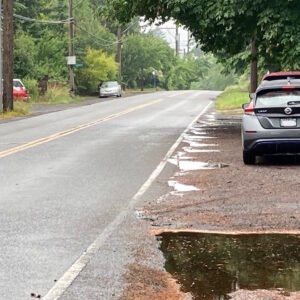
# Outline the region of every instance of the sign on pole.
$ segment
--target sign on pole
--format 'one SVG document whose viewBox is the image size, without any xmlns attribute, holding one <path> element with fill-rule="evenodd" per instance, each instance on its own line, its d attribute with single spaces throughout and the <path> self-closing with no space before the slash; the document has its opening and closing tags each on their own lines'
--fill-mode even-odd
<svg viewBox="0 0 300 300">
<path fill-rule="evenodd" d="M 67 59 L 67 64 L 70 66 L 72 66 L 76 65 L 76 56 L 68 56 Z"/>
</svg>

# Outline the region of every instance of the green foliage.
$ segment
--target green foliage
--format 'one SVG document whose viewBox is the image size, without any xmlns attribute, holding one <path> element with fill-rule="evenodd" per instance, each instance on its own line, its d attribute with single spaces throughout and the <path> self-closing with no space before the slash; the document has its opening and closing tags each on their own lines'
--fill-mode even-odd
<svg viewBox="0 0 300 300">
<path fill-rule="evenodd" d="M 134 87 L 139 81 L 143 85 L 143 81 L 152 84 L 152 74 L 153 70 L 156 70 L 159 76 L 160 81 L 164 86 L 167 81 L 167 77 L 175 60 L 173 51 L 168 44 L 168 43 L 161 39 L 148 35 L 137 34 L 128 36 L 124 42 L 124 45 L 122 53 L 122 73 L 123 75 L 122 80 L 131 87 Z"/>
<path fill-rule="evenodd" d="M 26 78 L 23 79 L 23 82 L 29 92 L 30 97 L 31 101 L 30 99 L 31 102 L 36 102 L 39 96 L 39 93 L 37 80 L 26 77 Z"/>
<path fill-rule="evenodd" d="M 10 111 L 6 113 L 0 113 L 0 119 L 9 119 L 18 117 L 22 117 L 30 114 L 30 108 L 31 108 L 30 104 L 20 101 L 16 101 L 14 104 L 14 111 Z"/>
<path fill-rule="evenodd" d="M 164 1 L 158 0 L 106 0 L 110 14 L 125 22 L 137 15 L 144 16 L 152 22 L 158 17 L 163 21 L 173 18 L 190 30 L 205 52 L 212 52 L 226 64 L 233 66 L 243 72 L 246 66 L 251 59 L 249 47 L 251 41 L 255 36 L 258 49 L 258 56 L 261 68 L 274 70 L 281 69 L 300 69 L 300 21 L 299 17 L 300 1 L 296 0 L 283 1 L 279 0 L 268 1 L 264 0 L 195 0 L 168 0 Z"/>
<path fill-rule="evenodd" d="M 79 2 L 80 6 L 76 6 L 75 15 L 79 17 L 76 18 L 76 33 L 74 42 L 76 51 L 76 53 L 79 57 L 79 59 L 84 57 L 87 48 L 98 49 L 103 50 L 109 54 L 115 53 L 116 49 L 116 38 L 115 34 L 111 32 L 100 23 L 99 19 L 93 10 L 93 6 L 88 1 Z"/>
<path fill-rule="evenodd" d="M 54 85 L 49 88 L 44 96 L 39 98 L 39 101 L 42 102 L 50 104 L 66 104 L 71 103 L 77 100 L 76 96 L 75 98 L 71 96 L 70 97 L 68 86 Z"/>
<path fill-rule="evenodd" d="M 68 41 L 66 35 L 58 35 L 54 32 L 49 30 L 44 30 L 43 37 L 39 39 L 36 45 L 37 49 L 36 66 L 37 70 L 36 71 L 38 78 L 42 78 L 46 75 L 53 79 L 60 80 L 67 78 L 67 74 L 68 70 L 66 62 L 66 58 L 68 51 Z"/>
<path fill-rule="evenodd" d="M 225 89 L 225 90 L 216 101 L 216 108 L 219 110 L 224 110 L 241 109 L 242 105 L 242 104 L 250 102 L 249 97 L 248 87 L 244 85 L 246 84 L 245 83 L 241 83 L 238 85 L 230 86 Z"/>
<path fill-rule="evenodd" d="M 113 57 L 108 55 L 101 50 L 95 50 L 89 48 L 86 55 L 84 59 L 84 68 L 77 71 L 76 74 L 76 79 L 77 85 L 80 91 L 84 93 L 93 93 L 97 91 L 97 88 L 100 82 L 110 80 L 116 79 L 118 68 L 118 66 Z"/>
<path fill-rule="evenodd" d="M 35 48 L 35 43 L 32 37 L 21 30 L 17 30 L 16 37 L 14 41 L 14 69 L 15 77 L 20 78 L 27 76 L 34 77 L 36 76 L 36 72 L 35 59 L 37 55 L 36 46 Z"/>
<path fill-rule="evenodd" d="M 197 74 L 200 69 L 197 68 L 197 64 L 195 63 L 199 60 L 189 59 L 191 60 L 186 60 L 178 57 L 176 60 L 176 63 L 173 68 L 168 79 L 168 89 L 182 90 L 191 88 L 190 87 L 192 82 L 198 78 Z"/>
<path fill-rule="evenodd" d="M 74 43 L 77 62 L 85 64 L 83 69 L 76 69 L 75 74 L 76 85 L 81 93 L 96 93 L 99 81 L 117 79 L 118 66 L 115 62 L 115 56 L 117 48 L 117 28 L 120 27 L 123 35 L 122 68 L 122 82 L 131 88 L 143 87 L 148 88 L 153 88 L 153 71 L 156 70 L 158 86 L 164 89 L 188 89 L 202 78 L 207 78 L 207 72 L 212 66 L 206 58 L 189 56 L 184 58 L 175 57 L 174 51 L 167 42 L 153 34 L 140 34 L 139 18 L 134 16 L 141 9 L 143 1 L 137 2 L 130 0 L 122 17 L 124 21 L 122 24 L 113 19 L 116 13 L 122 12 L 122 0 L 92 0 L 82 1 L 74 1 L 74 13 L 76 21 Z M 33 101 L 37 101 L 38 95 L 37 81 L 47 75 L 51 79 L 66 84 L 68 77 L 68 68 L 66 61 L 69 45 L 68 24 L 43 24 L 36 22 L 28 22 L 15 19 L 15 46 L 14 53 L 15 57 L 14 66 L 15 76 L 23 79 L 30 92 Z M 40 20 L 63 20 L 68 18 L 68 1 L 62 0 L 41 0 L 37 1 L 27 0 L 15 0 L 15 13 L 21 15 Z M 42 101 L 57 103 L 55 99 L 71 101 L 65 93 L 67 88 L 60 89 L 51 89 Z M 108 2 L 119 6 L 111 6 L 103 12 L 103 7 Z M 153 7 L 158 4 L 157 0 L 146 6 Z M 201 86 L 206 86 L 212 80 L 208 78 L 206 83 Z M 161 7 L 165 9 L 165 3 Z M 163 15 L 167 16 L 167 10 Z M 165 2 L 173 2 L 169 0 Z"/>
<path fill-rule="evenodd" d="M 191 84 L 191 89 L 218 90 L 224 90 L 227 86 L 235 84 L 237 82 L 237 78 L 235 74 L 231 72 L 227 72 L 225 75 L 225 70 L 223 66 L 219 64 L 214 56 L 210 55 L 200 56 L 199 60 L 205 62 L 205 68 L 203 76 Z"/>
</svg>

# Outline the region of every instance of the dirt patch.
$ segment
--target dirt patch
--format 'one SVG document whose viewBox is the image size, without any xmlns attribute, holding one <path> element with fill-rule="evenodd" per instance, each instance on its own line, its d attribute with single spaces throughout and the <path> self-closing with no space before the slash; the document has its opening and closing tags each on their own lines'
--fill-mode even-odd
<svg viewBox="0 0 300 300">
<path fill-rule="evenodd" d="M 130 265 L 125 276 L 126 280 L 130 283 L 128 287 L 125 291 L 123 295 L 120 299 L 123 300 L 129 300 L 127 299 L 136 300 L 142 299 L 147 300 L 161 300 L 165 299 L 170 300 L 182 300 L 187 299 L 186 295 L 179 291 L 178 286 L 175 281 L 165 272 L 157 270 L 141 265 Z"/>
</svg>

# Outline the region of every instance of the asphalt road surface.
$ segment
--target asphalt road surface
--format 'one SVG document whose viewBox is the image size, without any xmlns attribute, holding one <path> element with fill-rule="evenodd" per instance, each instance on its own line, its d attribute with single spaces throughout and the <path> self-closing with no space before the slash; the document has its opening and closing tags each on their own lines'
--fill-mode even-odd
<svg viewBox="0 0 300 300">
<path fill-rule="evenodd" d="M 70 271 L 75 262 L 88 251 L 90 256 L 99 249 L 95 243 L 100 235 L 103 239 L 108 236 L 109 231 L 102 235 L 122 212 L 126 211 L 130 201 L 166 155 L 170 148 L 193 119 L 202 112 L 218 93 L 201 91 L 179 91 L 142 95 L 79 107 L 12 122 L 0 124 L 0 220 L 1 224 L 0 239 L 0 299 L 32 299 L 30 293 L 37 293 L 52 299 L 59 298 L 62 292 L 67 289 L 72 281 L 72 276 L 53 293 L 49 293 L 64 274 L 72 275 L 78 268 L 78 264 Z M 80 263 L 87 264 L 89 257 L 85 257 Z"/>
</svg>

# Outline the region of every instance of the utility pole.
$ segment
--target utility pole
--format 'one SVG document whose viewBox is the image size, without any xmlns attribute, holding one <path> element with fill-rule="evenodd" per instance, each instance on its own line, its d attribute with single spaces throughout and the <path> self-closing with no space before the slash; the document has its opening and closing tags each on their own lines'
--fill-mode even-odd
<svg viewBox="0 0 300 300">
<path fill-rule="evenodd" d="M 2 69 L 3 65 L 2 54 L 2 0 L 0 0 L 0 113 L 4 112 L 3 111 L 3 80 L 2 82 L 3 76 L 2 76 L 3 74 Z"/>
<path fill-rule="evenodd" d="M 190 32 L 188 29 L 187 43 L 187 54 L 189 57 L 190 49 Z"/>
<path fill-rule="evenodd" d="M 179 33 L 179 29 L 177 24 L 176 27 L 176 31 L 175 40 L 176 46 L 175 44 L 176 53 L 177 57 L 179 54 L 179 49 L 180 51 L 179 46 L 180 40 Z"/>
<path fill-rule="evenodd" d="M 250 87 L 251 93 L 255 93 L 256 90 L 258 85 L 258 70 L 257 55 L 256 40 L 256 36 L 253 36 L 251 42 L 251 68 L 250 66 L 251 72 L 251 78 Z"/>
<path fill-rule="evenodd" d="M 122 77 L 122 35 L 121 28 L 122 27 L 118 26 L 117 33 L 117 51 L 116 60 L 119 65 L 119 72 L 118 76 L 119 80 L 119 83 L 121 83 Z"/>
<path fill-rule="evenodd" d="M 69 20 L 70 18 L 69 25 L 69 40 L 70 38 L 69 45 L 69 57 L 73 57 L 75 56 L 74 47 L 74 28 L 73 9 L 73 0 L 69 0 Z M 75 93 L 74 71 L 74 66 L 73 64 L 69 64 L 69 83 L 70 93 L 73 94 Z"/>
<path fill-rule="evenodd" d="M 3 0 L 3 75 L 4 73 L 3 80 L 3 111 L 6 112 L 13 109 L 13 45 L 14 39 L 13 16 L 13 0 Z"/>
</svg>

